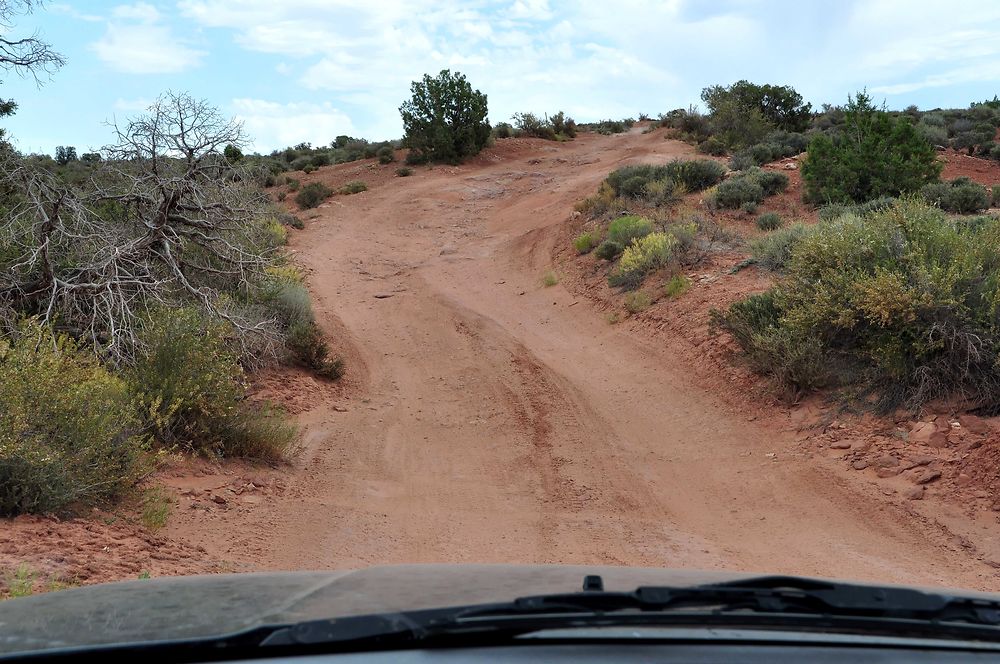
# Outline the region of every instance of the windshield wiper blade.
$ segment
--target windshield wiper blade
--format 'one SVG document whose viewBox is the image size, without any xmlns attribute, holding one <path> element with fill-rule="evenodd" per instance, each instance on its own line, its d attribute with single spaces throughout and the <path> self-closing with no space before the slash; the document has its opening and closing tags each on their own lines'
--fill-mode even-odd
<svg viewBox="0 0 1000 664">
<path fill-rule="evenodd" d="M 752 618 L 753 624 L 802 627 L 816 622 L 871 626 L 876 621 L 906 622 L 908 628 L 943 633 L 977 627 L 977 637 L 1000 641 L 1000 601 L 966 597 L 901 588 L 849 584 L 786 576 L 763 576 L 723 583 L 692 586 L 644 586 L 629 592 L 612 592 L 600 590 L 521 597 L 510 602 L 305 622 L 275 630 L 261 645 L 280 645 L 382 641 L 418 641 L 437 637 L 486 633 L 514 635 L 562 625 L 578 626 L 620 624 L 670 624 L 683 615 L 685 624 L 707 624 Z"/>
</svg>

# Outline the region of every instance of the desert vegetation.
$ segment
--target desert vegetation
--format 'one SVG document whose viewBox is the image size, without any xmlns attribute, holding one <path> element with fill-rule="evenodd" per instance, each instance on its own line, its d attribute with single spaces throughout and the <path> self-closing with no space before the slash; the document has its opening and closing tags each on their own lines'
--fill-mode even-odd
<svg viewBox="0 0 1000 664">
<path fill-rule="evenodd" d="M 1000 261 L 997 251 L 998 218 L 987 217 L 970 224 L 948 217 L 942 210 L 913 197 L 864 215 L 849 213 L 787 237 L 782 257 L 774 265 L 785 271 L 772 289 L 733 304 L 726 312 L 717 314 L 717 321 L 737 339 L 751 365 L 792 389 L 805 390 L 829 386 L 850 387 L 882 408 L 917 407 L 936 398 L 961 396 L 969 407 L 995 409 L 998 403 L 997 330 L 994 322 Z"/>
<path fill-rule="evenodd" d="M 461 73 L 442 70 L 436 78 L 426 74 L 421 81 L 413 82 L 411 86 L 412 97 L 400 107 L 405 133 L 404 144 L 411 149 L 406 160 L 411 164 L 430 162 L 456 163 L 481 151 L 490 137 L 491 128 L 487 120 L 487 96 L 474 88 Z"/>
<path fill-rule="evenodd" d="M 289 226 L 301 227 L 300 220 L 274 207 L 259 186 L 271 173 L 259 158 L 243 155 L 247 139 L 240 124 L 223 117 L 213 106 L 183 93 L 165 93 L 145 113 L 113 126 L 115 140 L 98 152 L 79 155 L 73 146 L 59 146 L 54 159 L 18 153 L 6 140 L 0 146 L 2 169 L 0 244 L 0 516 L 32 512 L 65 512 L 138 495 L 134 487 L 169 453 L 182 452 L 274 462 L 286 457 L 297 431 L 278 408 L 248 399 L 249 374 L 268 365 L 300 362 L 324 376 L 337 377 L 342 370 L 313 318 L 308 294 L 283 249 Z M 48 45 L 33 38 L 14 44 L 20 51 L 6 53 L 5 68 L 28 73 L 53 70 L 64 62 Z M 7 100 L 2 112 L 13 113 L 17 104 Z M 0 13 L 18 9 L 8 3 Z"/>
</svg>

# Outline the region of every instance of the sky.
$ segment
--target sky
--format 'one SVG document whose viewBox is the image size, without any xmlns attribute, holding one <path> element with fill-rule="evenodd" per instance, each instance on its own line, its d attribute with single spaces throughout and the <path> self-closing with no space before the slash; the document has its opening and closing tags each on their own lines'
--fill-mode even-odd
<svg viewBox="0 0 1000 664">
<path fill-rule="evenodd" d="M 487 94 L 491 122 L 509 121 L 514 112 L 552 113 L 561 110 L 581 122 L 659 113 L 698 103 L 702 87 L 744 80 L 793 86 L 812 104 L 845 102 L 848 95 L 863 88 L 892 108 L 962 107 L 1000 93 L 1000 1 L 839 0 L 835 2 L 804 0 L 581 0 L 573 3 L 548 0 L 151 0 L 129 3 L 99 0 L 49 0 L 32 14 L 15 17 L 5 38 L 36 33 L 66 57 L 67 65 L 37 86 L 33 78 L 0 72 L 0 96 L 18 101 L 18 114 L 0 121 L 21 151 L 52 153 L 57 145 L 74 145 L 79 153 L 98 149 L 112 140 L 110 125 L 141 113 L 165 90 L 187 91 L 242 121 L 251 140 L 250 149 L 265 152 L 301 142 L 323 145 L 344 134 L 378 140 L 402 137 L 399 105 L 410 96 L 410 82 L 445 69 L 463 72 L 475 88 Z"/>
</svg>

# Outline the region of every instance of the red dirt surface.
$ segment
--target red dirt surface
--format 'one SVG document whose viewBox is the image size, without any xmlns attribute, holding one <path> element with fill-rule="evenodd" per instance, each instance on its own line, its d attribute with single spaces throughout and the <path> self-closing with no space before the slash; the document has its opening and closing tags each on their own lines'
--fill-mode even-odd
<svg viewBox="0 0 1000 664">
<path fill-rule="evenodd" d="M 574 203 L 591 194 L 609 171 L 624 164 L 694 156 L 689 146 L 637 128 L 623 136 L 582 135 L 570 143 L 507 139 L 463 167 L 417 167 L 412 177 L 396 178 L 397 164 L 356 163 L 324 168 L 302 179 L 336 185 L 365 179 L 369 191 L 335 198 L 302 215 L 307 225 L 290 240 L 316 300 L 317 318 L 347 359 L 348 375 L 340 384 L 316 380 L 300 371 L 277 371 L 262 377 L 257 394 L 287 404 L 303 426 L 302 448 L 289 465 L 278 468 L 190 463 L 173 467 L 161 477 L 176 499 L 168 525 L 156 539 L 173 550 L 176 559 L 153 574 L 201 571 L 340 568 L 404 562 L 490 562 L 615 564 L 762 571 L 999 590 L 1000 526 L 993 504 L 1000 444 L 991 422 L 951 426 L 943 437 L 905 418 L 895 421 L 841 415 L 815 398 L 793 405 L 740 365 L 729 340 L 710 331 L 709 310 L 767 286 L 770 277 L 752 268 L 729 274 L 746 250 L 716 253 L 690 271 L 693 288 L 677 299 L 661 298 L 643 313 L 624 317 L 621 295 L 606 287 L 605 273 L 592 256 L 579 257 L 567 247 L 583 220 L 572 213 Z M 63 539 L 32 543 L 27 525 L 7 522 L 4 536 L 19 543 L 0 564 L 80 545 L 92 534 L 47 525 Z M 794 217 L 812 214 L 797 202 L 798 171 L 790 171 L 792 191 L 763 205 Z M 132 576 L 124 556 L 114 563 L 98 563 L 88 580 Z M 719 214 L 719 222 L 747 238 L 758 233 L 751 218 Z M 890 455 L 909 470 L 876 472 Z M 545 289 L 540 278 L 549 269 L 560 275 L 560 284 Z M 623 323 L 608 324 L 610 312 L 622 314 Z"/>
</svg>

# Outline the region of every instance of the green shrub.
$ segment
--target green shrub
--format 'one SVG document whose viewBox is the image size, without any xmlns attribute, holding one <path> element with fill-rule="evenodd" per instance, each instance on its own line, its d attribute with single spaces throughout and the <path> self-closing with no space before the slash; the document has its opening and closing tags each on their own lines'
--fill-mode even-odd
<svg viewBox="0 0 1000 664">
<path fill-rule="evenodd" d="M 755 213 L 760 205 L 755 201 L 750 200 L 743 203 L 740 207 L 741 211 L 747 214 L 751 215 Z"/>
<path fill-rule="evenodd" d="M 279 316 L 279 319 L 283 326 L 287 328 L 298 323 L 310 323 L 314 321 L 314 315 L 310 295 L 303 284 L 296 282 L 285 282 L 277 284 L 270 302 Z"/>
<path fill-rule="evenodd" d="M 794 387 L 807 388 L 825 384 L 853 384 L 875 393 L 882 408 L 915 407 L 938 398 L 961 398 L 968 406 L 995 409 L 1000 405 L 1000 324 L 994 314 L 1000 295 L 1000 222 L 986 218 L 975 224 L 956 224 L 936 208 L 915 200 L 907 200 L 863 218 L 851 215 L 817 226 L 800 240 L 787 264 L 788 273 L 770 293 L 734 305 L 719 319 L 734 335 L 754 365 Z"/>
<path fill-rule="evenodd" d="M 763 231 L 773 231 L 783 226 L 784 222 L 780 215 L 774 212 L 769 212 L 760 215 L 756 221 L 757 228 Z"/>
<path fill-rule="evenodd" d="M 315 166 L 313 166 L 310 162 L 310 164 L 306 166 L 301 170 L 306 174 L 310 174 L 316 170 L 317 170 Z"/>
<path fill-rule="evenodd" d="M 315 322 L 302 321 L 294 324 L 288 330 L 286 344 L 295 359 L 321 376 L 334 380 L 341 378 L 344 372 L 344 363 L 342 359 L 329 357 L 329 347 L 323 336 L 322 331 Z"/>
<path fill-rule="evenodd" d="M 896 199 L 891 197 L 881 197 L 863 203 L 855 204 L 831 204 L 820 207 L 818 211 L 818 216 L 821 221 L 828 221 L 836 219 L 846 214 L 851 214 L 859 216 L 863 216 L 893 207 L 896 203 Z"/>
<path fill-rule="evenodd" d="M 967 178 L 957 178 L 950 183 L 938 182 L 925 185 L 921 190 L 921 194 L 927 202 L 938 206 L 944 210 L 960 214 L 972 214 L 989 208 L 991 201 L 990 192 L 983 186 L 976 183 Z"/>
<path fill-rule="evenodd" d="M 277 195 L 277 201 L 282 202 L 287 198 L 287 193 L 289 192 L 283 191 L 279 191 Z"/>
<path fill-rule="evenodd" d="M 635 123 L 634 119 L 629 118 L 621 120 L 603 120 L 595 123 L 591 123 L 580 125 L 580 128 L 604 135 L 609 135 L 623 133 L 629 130 Z"/>
<path fill-rule="evenodd" d="M 278 219 L 281 224 L 300 230 L 304 228 L 304 223 L 299 217 L 293 214 L 282 211 L 278 213 Z"/>
<path fill-rule="evenodd" d="M 492 129 L 492 136 L 496 139 L 510 138 L 514 136 L 514 130 L 513 126 L 506 122 L 500 122 Z"/>
<path fill-rule="evenodd" d="M 639 197 L 643 194 L 647 183 L 656 181 L 671 180 L 684 186 L 687 191 L 700 191 L 720 181 L 726 173 L 725 166 L 713 160 L 700 159 L 698 160 L 675 160 L 668 164 L 660 166 L 646 164 L 622 167 L 609 174 L 606 181 L 615 195 Z"/>
<path fill-rule="evenodd" d="M 937 180 L 942 168 L 933 147 L 906 118 L 892 116 L 884 110 L 875 109 L 867 95 L 862 92 L 850 99 L 845 109 L 845 123 L 843 131 L 830 135 L 819 133 L 812 139 L 802 169 L 805 200 L 816 204 L 862 202 L 883 196 L 897 196 L 902 193 L 916 191 L 926 184 Z"/>
<path fill-rule="evenodd" d="M 799 222 L 787 228 L 774 231 L 760 238 L 753 240 L 750 244 L 751 254 L 757 264 L 763 268 L 772 271 L 779 272 L 783 271 L 791 258 L 792 252 L 808 231 L 807 227 Z"/>
<path fill-rule="evenodd" d="M 544 287 L 550 287 L 554 286 L 558 284 L 560 280 L 559 276 L 554 270 L 549 270 L 544 273 L 542 277 L 541 282 Z"/>
<path fill-rule="evenodd" d="M 995 208 L 1000 207 L 1000 185 L 993 185 L 991 189 L 991 207 Z"/>
<path fill-rule="evenodd" d="M 621 244 L 611 240 L 605 240 L 595 249 L 595 256 L 600 259 L 611 261 L 621 254 L 624 248 Z"/>
<path fill-rule="evenodd" d="M 513 117 L 514 125 L 518 136 L 541 138 L 547 140 L 556 140 L 557 133 L 551 123 L 546 119 L 540 118 L 532 113 L 515 113 Z"/>
<path fill-rule="evenodd" d="M 145 442 L 139 434 L 140 426 L 127 384 L 104 369 L 90 352 L 80 351 L 69 337 L 55 335 L 47 328 L 32 322 L 22 324 L 13 337 L 0 339 L 0 517 L 22 513 L 62 511 L 72 506 L 107 504 L 132 486 L 144 470 L 142 461 Z"/>
<path fill-rule="evenodd" d="M 317 182 L 313 182 L 305 186 L 296 196 L 295 200 L 298 206 L 302 209 L 309 209 L 314 208 L 332 195 L 333 191 L 324 184 Z"/>
<path fill-rule="evenodd" d="M 362 181 L 352 181 L 345 184 L 338 189 L 337 193 L 341 195 L 350 195 L 366 191 L 367 187 L 366 183 Z"/>
<path fill-rule="evenodd" d="M 609 277 L 609 285 L 630 290 L 639 286 L 646 274 L 667 264 L 671 258 L 678 244 L 675 237 L 667 233 L 655 232 L 634 240 L 624 249 L 616 269 Z"/>
<path fill-rule="evenodd" d="M 413 175 L 413 169 L 408 167 L 401 167 L 396 170 L 396 175 L 399 177 L 407 177 Z"/>
<path fill-rule="evenodd" d="M 764 191 L 761 185 L 754 178 L 737 176 L 725 180 L 717 186 L 709 200 L 715 206 L 727 209 L 736 209 L 748 203 L 758 204 L 764 200 Z"/>
<path fill-rule="evenodd" d="M 634 215 L 628 215 L 619 217 L 613 220 L 609 226 L 608 233 L 608 239 L 612 242 L 622 247 L 626 247 L 630 245 L 633 240 L 638 239 L 649 234 L 653 231 L 653 225 L 651 221 L 645 218 Z"/>
<path fill-rule="evenodd" d="M 679 297 L 689 290 L 691 285 L 691 280 L 686 276 L 682 274 L 676 274 L 668 280 L 664 287 L 664 292 L 667 297 L 674 298 Z"/>
<path fill-rule="evenodd" d="M 600 235 L 595 231 L 589 231 L 581 234 L 573 240 L 573 245 L 578 254 L 586 254 L 593 250 L 600 242 Z"/>
<path fill-rule="evenodd" d="M 699 152 L 714 156 L 724 156 L 727 152 L 727 148 L 724 142 L 714 136 L 712 136 L 698 144 L 697 148 Z"/>
<path fill-rule="evenodd" d="M 642 199 L 653 206 L 667 206 L 675 204 L 681 201 L 686 190 L 684 185 L 667 178 L 645 182 L 643 192 Z"/>
<path fill-rule="evenodd" d="M 764 170 L 758 170 L 749 174 L 749 177 L 753 177 L 761 186 L 765 197 L 769 197 L 785 191 L 789 183 L 789 179 L 787 175 L 780 172 Z"/>
<path fill-rule="evenodd" d="M 631 313 L 639 313 L 650 307 L 652 303 L 651 297 L 647 293 L 640 291 L 627 293 L 624 299 L 625 308 Z"/>
<path fill-rule="evenodd" d="M 293 178 L 288 178 L 287 182 L 288 190 L 291 192 L 295 192 L 299 190 L 300 184 L 300 180 Z"/>
<path fill-rule="evenodd" d="M 393 149 L 387 145 L 377 150 L 376 155 L 379 163 L 385 165 L 395 161 L 395 155 Z"/>
<path fill-rule="evenodd" d="M 280 460 L 294 435 L 261 440 L 251 440 L 255 419 L 263 416 L 259 407 L 250 407 L 246 402 L 246 381 L 235 353 L 229 347 L 227 326 L 209 320 L 198 310 L 186 308 L 159 312 L 146 322 L 140 336 L 140 351 L 128 373 L 129 382 L 137 398 L 140 412 L 147 428 L 162 445 L 177 445 L 192 451 L 218 456 L 250 456 L 266 460 Z M 270 411 L 266 417 L 279 417 Z"/>
<path fill-rule="evenodd" d="M 823 387 L 831 383 L 833 377 L 821 343 L 817 338 L 800 335 L 782 326 L 780 319 L 781 313 L 773 290 L 733 303 L 725 314 L 713 311 L 713 320 L 732 334 L 743 350 L 747 362 L 755 371 L 773 377 L 779 384 L 799 390 L 808 390 Z"/>
<path fill-rule="evenodd" d="M 492 131 L 486 117 L 488 113 L 486 95 L 473 88 L 461 73 L 442 70 L 435 78 L 425 74 L 422 80 L 411 84 L 411 98 L 400 107 L 405 133 L 404 143 L 411 149 L 407 156 L 407 164 L 422 163 L 429 161 L 456 163 L 467 157 L 478 154 L 486 145 Z"/>
<path fill-rule="evenodd" d="M 733 118 L 731 123 L 717 127 L 717 131 L 734 131 L 750 122 L 750 117 L 758 118 L 766 127 L 791 132 L 802 132 L 809 126 L 812 108 L 809 103 L 804 103 L 801 95 L 792 86 L 781 86 L 766 84 L 755 84 L 746 80 L 741 80 L 729 86 L 716 85 L 703 89 L 701 96 L 709 111 L 712 124 L 719 125 L 719 117 L 727 109 L 732 109 Z M 745 140 L 745 135 L 737 138 Z"/>
</svg>

